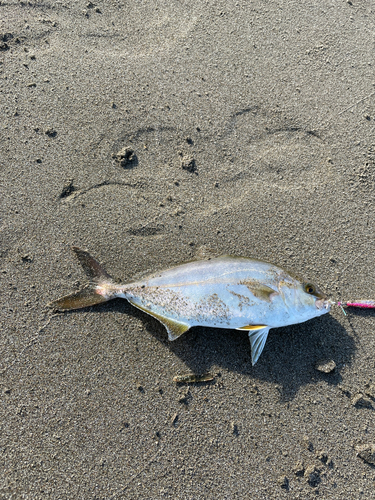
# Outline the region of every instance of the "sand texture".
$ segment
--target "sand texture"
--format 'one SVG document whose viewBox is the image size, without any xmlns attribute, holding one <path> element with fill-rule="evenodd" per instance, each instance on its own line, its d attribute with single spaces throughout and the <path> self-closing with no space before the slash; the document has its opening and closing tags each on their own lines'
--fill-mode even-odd
<svg viewBox="0 0 375 500">
<path fill-rule="evenodd" d="M 46 303 L 83 286 L 86 278 L 69 247 L 75 245 L 89 250 L 118 281 L 126 282 L 182 262 L 222 254 L 243 255 L 269 261 L 314 280 L 334 300 L 375 298 L 374 214 L 375 162 L 375 74 L 374 45 L 375 3 L 370 0 L 258 0 L 42 1 L 0 0 L 0 284 L 0 499 L 153 499 L 375 499 L 375 312 L 353 310 L 346 318 L 337 306 L 330 314 L 296 326 L 272 330 L 259 362 L 252 368 L 249 341 L 246 332 L 197 327 L 170 343 L 166 331 L 157 321 L 121 299 L 71 313 L 52 314 Z M 173 376 L 212 373 L 214 380 L 186 385 L 173 382 Z"/>
</svg>

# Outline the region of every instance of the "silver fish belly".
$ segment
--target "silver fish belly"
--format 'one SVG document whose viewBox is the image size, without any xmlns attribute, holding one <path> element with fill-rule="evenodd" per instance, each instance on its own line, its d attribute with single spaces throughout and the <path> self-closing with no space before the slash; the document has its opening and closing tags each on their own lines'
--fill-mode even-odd
<svg viewBox="0 0 375 500">
<path fill-rule="evenodd" d="M 263 349 L 270 329 L 302 322 L 328 312 L 331 304 L 315 285 L 298 280 L 277 266 L 253 259 L 240 257 L 224 256 L 210 260 L 191 262 L 149 276 L 138 282 L 117 286 L 97 261 L 86 252 L 77 248 L 73 248 L 92 284 L 81 291 L 59 299 L 51 304 L 55 309 L 64 310 L 84 307 L 119 297 L 127 299 L 130 303 L 159 320 L 167 329 L 170 340 L 174 340 L 193 326 L 203 326 L 244 330 L 248 331 L 252 350 L 252 364 L 256 363 Z"/>
</svg>

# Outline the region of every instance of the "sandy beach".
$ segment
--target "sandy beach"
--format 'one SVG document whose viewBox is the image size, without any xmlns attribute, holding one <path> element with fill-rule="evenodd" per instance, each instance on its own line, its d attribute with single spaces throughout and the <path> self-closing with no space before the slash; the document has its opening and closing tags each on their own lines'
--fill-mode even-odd
<svg viewBox="0 0 375 500">
<path fill-rule="evenodd" d="M 375 497 L 375 311 L 332 309 L 331 313 L 301 324 L 272 330 L 258 363 L 253 367 L 247 332 L 196 327 L 171 343 L 161 323 L 121 299 L 78 311 L 54 313 L 46 304 L 83 286 L 86 278 L 70 248 L 74 245 L 89 250 L 120 283 L 133 281 L 141 276 L 191 260 L 224 254 L 254 257 L 291 270 L 319 284 L 332 300 L 375 298 L 374 214 L 375 164 L 375 107 L 374 42 L 375 5 L 372 0 L 234 1 L 40 1 L 1 0 L 0 5 L 0 277 L 2 302 L 0 315 L 0 499 L 152 499 L 369 499 Z M 213 381 L 185 385 L 173 382 L 174 375 L 212 373 Z M 366 459 L 358 455 L 359 446 L 374 447 Z"/>
</svg>

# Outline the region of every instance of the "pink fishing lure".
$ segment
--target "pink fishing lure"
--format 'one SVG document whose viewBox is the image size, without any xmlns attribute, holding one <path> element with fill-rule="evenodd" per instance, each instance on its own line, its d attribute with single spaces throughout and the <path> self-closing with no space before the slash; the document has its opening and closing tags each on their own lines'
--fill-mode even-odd
<svg viewBox="0 0 375 500">
<path fill-rule="evenodd" d="M 375 300 L 354 300 L 356 301 L 339 302 L 337 303 L 339 307 L 344 306 L 350 307 L 369 308 L 375 308 Z"/>
</svg>

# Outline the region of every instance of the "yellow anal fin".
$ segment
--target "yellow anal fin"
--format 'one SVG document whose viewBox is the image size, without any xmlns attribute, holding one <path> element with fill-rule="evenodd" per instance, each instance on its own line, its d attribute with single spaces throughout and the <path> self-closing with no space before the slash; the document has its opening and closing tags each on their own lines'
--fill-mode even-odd
<svg viewBox="0 0 375 500">
<path fill-rule="evenodd" d="M 175 320 L 158 314 L 138 304 L 133 301 L 128 299 L 131 304 L 137 308 L 152 316 L 164 325 L 168 333 L 168 337 L 170 341 L 175 340 L 188 330 L 190 329 L 190 325 Z"/>
<path fill-rule="evenodd" d="M 266 326 L 268 325 L 247 325 L 242 327 L 236 328 L 238 330 L 251 331 L 255 331 L 260 330 L 268 327 Z"/>
</svg>

